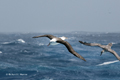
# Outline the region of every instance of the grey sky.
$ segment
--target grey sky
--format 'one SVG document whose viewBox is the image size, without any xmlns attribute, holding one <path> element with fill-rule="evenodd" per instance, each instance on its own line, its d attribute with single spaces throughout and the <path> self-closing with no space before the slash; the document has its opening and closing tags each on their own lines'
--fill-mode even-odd
<svg viewBox="0 0 120 80">
<path fill-rule="evenodd" d="M 0 32 L 61 32 L 80 31 L 100 32 L 120 32 L 120 0 L 0 0 Z"/>
</svg>

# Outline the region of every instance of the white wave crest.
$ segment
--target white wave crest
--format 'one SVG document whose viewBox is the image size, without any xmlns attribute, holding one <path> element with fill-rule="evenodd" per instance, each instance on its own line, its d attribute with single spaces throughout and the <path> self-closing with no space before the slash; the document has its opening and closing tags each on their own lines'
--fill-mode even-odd
<svg viewBox="0 0 120 80">
<path fill-rule="evenodd" d="M 115 60 L 115 61 L 104 62 L 104 63 L 96 65 L 99 66 L 106 65 L 114 63 L 119 62 L 119 60 Z"/>
<path fill-rule="evenodd" d="M 1 54 L 3 52 L 1 51 L 0 51 Z"/>
<path fill-rule="evenodd" d="M 1 44 L 10 44 L 12 42 L 4 42 Z"/>
<path fill-rule="evenodd" d="M 26 42 L 22 39 L 18 39 L 17 41 L 21 43 L 25 43 Z"/>
<path fill-rule="evenodd" d="M 37 44 L 40 46 L 44 45 L 46 44 L 41 43 Z"/>
<path fill-rule="evenodd" d="M 113 42 L 112 42 L 112 44 L 117 44 Z"/>
<path fill-rule="evenodd" d="M 75 59 L 69 59 L 69 61 L 78 61 Z"/>
<path fill-rule="evenodd" d="M 44 80 L 54 80 L 51 78 L 47 78 L 45 79 L 41 79 Z"/>
<path fill-rule="evenodd" d="M 69 37 L 71 38 L 67 38 L 69 39 L 72 40 L 70 39 L 75 39 L 75 37 Z"/>
<path fill-rule="evenodd" d="M 3 42 L 2 44 L 8 45 L 11 44 L 20 43 L 24 43 L 26 42 L 22 39 L 18 39 L 13 41 L 7 42 Z"/>
</svg>

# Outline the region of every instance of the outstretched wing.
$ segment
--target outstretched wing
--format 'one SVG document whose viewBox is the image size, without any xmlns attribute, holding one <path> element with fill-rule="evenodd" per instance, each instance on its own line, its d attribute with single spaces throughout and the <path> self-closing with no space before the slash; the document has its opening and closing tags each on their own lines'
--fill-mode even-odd
<svg viewBox="0 0 120 80">
<path fill-rule="evenodd" d="M 66 41 L 60 39 L 58 40 L 57 41 L 57 42 L 62 44 L 65 45 L 69 52 L 73 54 L 75 56 L 85 61 L 86 61 L 83 57 L 76 52 L 74 50 L 70 44 Z"/>
<path fill-rule="evenodd" d="M 120 62 L 120 58 L 118 54 L 113 50 L 112 49 L 108 49 L 109 52 L 112 53 Z"/>
<path fill-rule="evenodd" d="M 33 38 L 45 37 L 48 37 L 49 39 L 56 38 L 55 36 L 51 35 L 47 35 L 49 34 L 45 35 L 35 36 Z"/>
<path fill-rule="evenodd" d="M 102 45 L 97 43 L 89 43 L 81 41 L 79 41 L 80 43 L 88 46 L 97 46 L 102 47 Z"/>
</svg>

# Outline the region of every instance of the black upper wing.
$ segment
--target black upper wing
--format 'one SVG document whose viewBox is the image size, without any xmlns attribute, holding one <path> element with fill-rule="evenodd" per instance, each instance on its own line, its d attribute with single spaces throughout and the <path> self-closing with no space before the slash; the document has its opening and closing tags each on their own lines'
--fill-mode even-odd
<svg viewBox="0 0 120 80">
<path fill-rule="evenodd" d="M 45 35 L 35 36 L 33 38 L 45 37 L 48 37 L 49 39 L 56 38 L 55 36 L 51 35 L 47 35 L 49 34 Z"/>
<path fill-rule="evenodd" d="M 97 46 L 101 47 L 101 44 L 95 43 L 86 43 L 88 42 L 79 41 L 80 43 L 88 46 Z"/>
<path fill-rule="evenodd" d="M 83 57 L 76 52 L 74 50 L 70 44 L 66 41 L 60 39 L 58 40 L 57 41 L 57 42 L 62 44 L 65 45 L 69 52 L 73 54 L 75 56 L 85 61 L 86 61 Z"/>
</svg>

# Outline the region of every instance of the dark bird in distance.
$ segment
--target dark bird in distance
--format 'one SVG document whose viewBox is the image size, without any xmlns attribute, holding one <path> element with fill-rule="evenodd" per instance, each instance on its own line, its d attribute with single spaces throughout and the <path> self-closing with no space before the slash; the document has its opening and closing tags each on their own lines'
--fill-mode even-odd
<svg viewBox="0 0 120 80">
<path fill-rule="evenodd" d="M 112 45 L 112 43 L 110 43 L 107 45 L 102 45 L 98 43 L 89 43 L 81 41 L 79 41 L 80 43 L 88 46 L 97 46 L 102 48 L 104 50 L 102 50 L 100 55 L 101 57 L 102 53 L 106 52 L 110 52 L 111 53 L 120 61 L 120 57 L 119 56 L 115 51 L 111 49 Z"/>
</svg>

